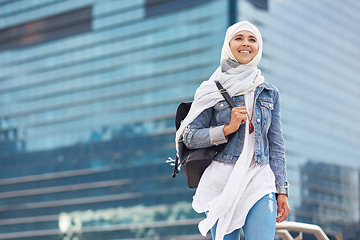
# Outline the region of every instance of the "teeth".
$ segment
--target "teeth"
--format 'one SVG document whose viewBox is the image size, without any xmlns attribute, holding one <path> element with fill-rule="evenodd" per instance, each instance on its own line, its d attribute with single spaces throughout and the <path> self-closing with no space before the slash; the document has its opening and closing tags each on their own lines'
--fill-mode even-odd
<svg viewBox="0 0 360 240">
<path fill-rule="evenodd" d="M 241 51 L 241 53 L 249 53 L 249 51 Z"/>
</svg>

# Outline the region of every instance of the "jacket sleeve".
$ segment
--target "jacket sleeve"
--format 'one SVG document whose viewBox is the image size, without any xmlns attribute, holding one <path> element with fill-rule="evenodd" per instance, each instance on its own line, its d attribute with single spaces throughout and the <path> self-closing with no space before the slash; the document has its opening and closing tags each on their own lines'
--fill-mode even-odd
<svg viewBox="0 0 360 240">
<path fill-rule="evenodd" d="M 218 126 L 210 126 L 211 120 L 214 113 L 214 108 L 209 108 L 205 110 L 199 115 L 195 119 L 195 120 L 186 127 L 182 136 L 185 145 L 190 149 L 203 148 L 221 144 L 227 142 L 227 138 L 224 135 L 223 131 L 224 125 Z"/>
<path fill-rule="evenodd" d="M 280 115 L 280 97 L 278 89 L 274 99 L 274 108 L 272 112 L 271 123 L 268 134 L 269 144 L 269 158 L 270 166 L 275 176 L 275 182 L 276 186 L 277 194 L 284 194 L 288 195 L 289 185 L 287 181 L 286 161 L 285 156 L 285 149 L 284 140 L 282 132 L 281 122 Z"/>
</svg>

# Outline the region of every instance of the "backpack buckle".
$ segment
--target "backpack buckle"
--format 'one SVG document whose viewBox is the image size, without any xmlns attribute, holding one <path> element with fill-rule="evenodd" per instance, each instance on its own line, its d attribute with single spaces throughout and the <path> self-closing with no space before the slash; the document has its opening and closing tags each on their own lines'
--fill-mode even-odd
<svg viewBox="0 0 360 240">
<path fill-rule="evenodd" d="M 227 90 L 223 88 L 224 89 L 221 89 L 219 90 L 221 94 L 227 93 Z"/>
</svg>

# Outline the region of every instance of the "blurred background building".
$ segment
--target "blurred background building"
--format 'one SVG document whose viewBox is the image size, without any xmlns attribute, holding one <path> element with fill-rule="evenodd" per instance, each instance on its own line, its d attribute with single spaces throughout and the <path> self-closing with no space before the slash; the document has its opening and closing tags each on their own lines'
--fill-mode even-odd
<svg viewBox="0 0 360 240">
<path fill-rule="evenodd" d="M 132 240 L 159 239 L 205 239 L 198 233 L 197 224 L 202 217 L 191 209 L 193 190 L 188 189 L 182 172 L 175 180 L 171 178 L 172 168 L 164 162 L 170 156 L 174 157 L 174 113 L 179 102 L 192 99 L 196 87 L 209 77 L 219 64 L 221 48 L 226 28 L 236 21 L 247 20 L 259 27 L 264 39 L 264 53 L 259 67 L 267 80 L 279 87 L 282 98 L 282 118 L 286 144 L 291 212 L 288 220 L 319 224 L 332 238 L 337 234 L 343 234 L 344 239 L 359 239 L 360 143 L 360 70 L 359 66 L 360 50 L 360 2 L 356 0 L 141 0 L 0 0 L 0 239 L 35 240 L 122 239 Z"/>
</svg>

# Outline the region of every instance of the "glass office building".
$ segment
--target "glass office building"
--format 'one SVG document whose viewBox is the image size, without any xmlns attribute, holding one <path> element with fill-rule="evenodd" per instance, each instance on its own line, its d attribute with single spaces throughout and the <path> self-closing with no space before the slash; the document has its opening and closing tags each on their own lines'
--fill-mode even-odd
<svg viewBox="0 0 360 240">
<path fill-rule="evenodd" d="M 226 27 L 239 20 L 249 20 L 259 27 L 264 39 L 264 51 L 260 66 L 265 79 L 280 88 L 282 100 L 282 116 L 287 155 L 291 211 L 289 220 L 320 224 L 331 237 L 342 232 L 344 239 L 356 239 L 359 224 L 360 154 L 360 130 L 356 127 L 360 119 L 360 71 L 357 63 L 360 56 L 359 39 L 360 1 L 262 0 L 0 0 L 0 239 L 14 239 L 21 240 L 132 239 L 205 239 L 198 233 L 197 224 L 202 217 L 191 209 L 191 201 L 194 191 L 187 188 L 184 175 L 180 173 L 175 179 L 171 178 L 172 168 L 164 162 L 169 156 L 174 157 L 174 113 L 179 102 L 192 99 L 196 87 L 209 77 L 219 64 L 220 52 Z"/>
</svg>

